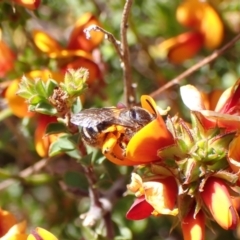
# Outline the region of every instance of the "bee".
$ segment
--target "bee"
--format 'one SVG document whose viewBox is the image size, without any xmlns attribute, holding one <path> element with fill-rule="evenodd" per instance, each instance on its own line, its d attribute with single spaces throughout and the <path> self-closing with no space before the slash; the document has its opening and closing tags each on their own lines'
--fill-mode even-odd
<svg viewBox="0 0 240 240">
<path fill-rule="evenodd" d="M 81 112 L 72 115 L 70 121 L 75 125 L 82 127 L 81 131 L 81 135 L 84 142 L 89 145 L 95 147 L 102 149 L 102 152 L 105 153 L 111 152 L 117 143 L 124 151 L 127 144 L 134 134 L 150 122 L 155 119 L 154 115 L 143 108 L 136 106 L 128 108 L 127 107 L 121 108 L 112 107 L 100 108 L 94 108 L 82 110 Z"/>
</svg>

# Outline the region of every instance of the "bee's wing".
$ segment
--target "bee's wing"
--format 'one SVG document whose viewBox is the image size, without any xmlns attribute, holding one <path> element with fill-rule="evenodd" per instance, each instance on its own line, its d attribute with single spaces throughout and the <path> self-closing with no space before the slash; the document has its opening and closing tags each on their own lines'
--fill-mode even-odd
<svg viewBox="0 0 240 240">
<path fill-rule="evenodd" d="M 105 123 L 110 125 L 113 124 L 120 124 L 121 126 L 121 122 L 122 121 L 118 120 L 118 117 L 120 109 L 114 107 L 110 107 L 108 108 L 95 108 L 82 110 L 82 111 L 76 114 L 72 115 L 70 120 L 71 122 L 72 123 L 76 125 L 88 128 L 91 127 L 95 127 L 100 124 Z"/>
</svg>

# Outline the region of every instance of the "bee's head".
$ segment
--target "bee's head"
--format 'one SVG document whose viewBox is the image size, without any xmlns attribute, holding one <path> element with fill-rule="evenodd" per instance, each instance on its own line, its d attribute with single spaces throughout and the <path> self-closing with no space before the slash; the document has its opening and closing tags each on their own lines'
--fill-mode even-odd
<svg viewBox="0 0 240 240">
<path fill-rule="evenodd" d="M 155 117 L 146 110 L 140 107 L 135 106 L 135 107 L 130 108 L 128 111 L 129 118 L 133 121 L 139 125 L 144 126 L 153 120 L 154 120 Z"/>
</svg>

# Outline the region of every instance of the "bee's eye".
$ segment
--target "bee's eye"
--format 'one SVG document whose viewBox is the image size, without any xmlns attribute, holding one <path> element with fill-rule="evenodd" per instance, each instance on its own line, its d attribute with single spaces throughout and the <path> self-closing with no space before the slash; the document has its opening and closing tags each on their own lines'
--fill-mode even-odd
<svg viewBox="0 0 240 240">
<path fill-rule="evenodd" d="M 132 120 L 140 125 L 144 126 L 145 125 L 151 121 L 152 121 L 154 117 L 147 111 L 146 110 L 139 107 L 134 107 L 129 110 L 129 115 Z"/>
<path fill-rule="evenodd" d="M 137 109 L 130 109 L 129 112 L 130 118 L 136 121 L 141 121 L 142 117 L 141 115 L 142 115 L 140 111 Z"/>
</svg>

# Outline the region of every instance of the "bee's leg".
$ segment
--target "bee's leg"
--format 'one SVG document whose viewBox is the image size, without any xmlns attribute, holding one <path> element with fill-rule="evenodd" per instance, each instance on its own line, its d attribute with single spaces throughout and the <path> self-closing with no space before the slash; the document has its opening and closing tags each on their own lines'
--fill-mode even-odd
<svg viewBox="0 0 240 240">
<path fill-rule="evenodd" d="M 118 139 L 118 135 L 117 137 L 114 133 L 110 132 L 109 132 L 106 137 L 102 146 L 102 153 L 104 154 L 109 152 L 113 152 L 112 151 L 116 144 Z"/>
<path fill-rule="evenodd" d="M 125 127 L 118 125 L 114 125 L 110 126 L 101 132 L 106 133 L 113 132 L 124 133 L 125 131 Z"/>
</svg>

